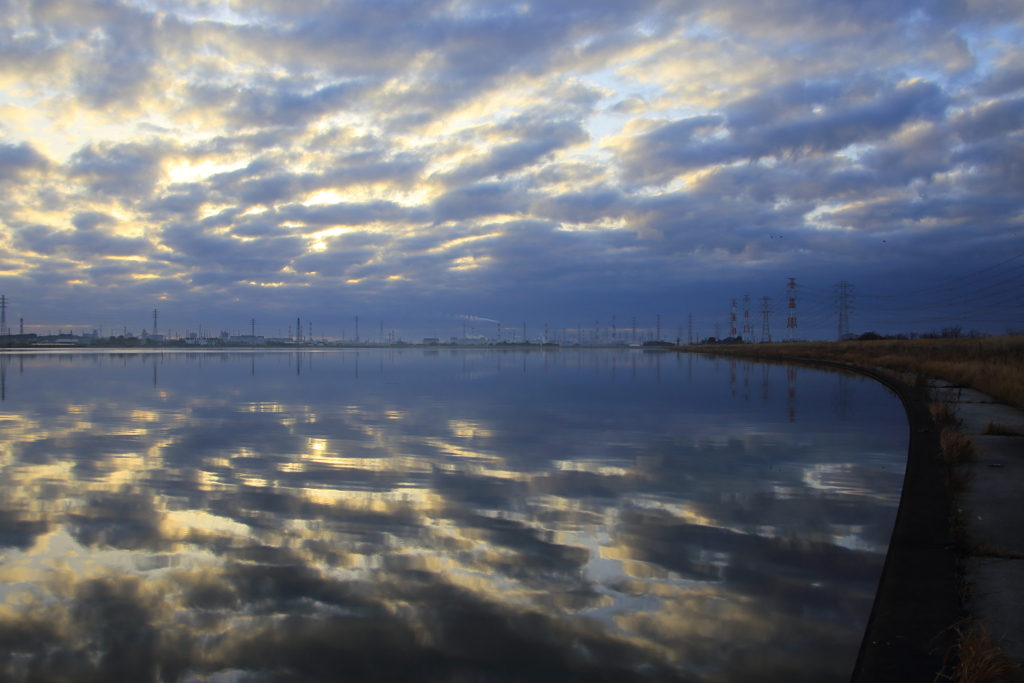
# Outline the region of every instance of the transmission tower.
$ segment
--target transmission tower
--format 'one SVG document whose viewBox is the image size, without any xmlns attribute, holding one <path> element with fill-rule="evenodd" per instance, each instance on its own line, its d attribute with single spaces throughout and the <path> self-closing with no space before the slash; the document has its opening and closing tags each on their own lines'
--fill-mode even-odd
<svg viewBox="0 0 1024 683">
<path fill-rule="evenodd" d="M 786 336 L 785 341 L 797 341 L 799 334 L 797 322 L 796 293 L 796 289 L 795 278 L 788 278 L 789 282 L 788 287 L 789 291 L 788 304 L 788 314 L 786 328 Z"/>
<path fill-rule="evenodd" d="M 688 315 L 688 343 L 693 345 L 693 318 L 692 313 Z"/>
<path fill-rule="evenodd" d="M 157 309 L 154 309 L 152 314 L 153 320 L 153 333 L 154 335 L 158 334 L 158 313 Z"/>
<path fill-rule="evenodd" d="M 251 321 L 251 336 L 253 337 L 253 341 L 255 341 L 255 320 L 254 317 Z"/>
<path fill-rule="evenodd" d="M 852 297 L 853 286 L 844 281 L 842 281 L 834 286 L 836 293 L 836 300 L 838 316 L 838 340 L 842 340 L 845 336 L 849 334 L 849 318 L 850 300 Z"/>
<path fill-rule="evenodd" d="M 730 320 L 730 337 L 735 337 L 737 334 L 737 303 L 735 299 L 731 301 Z"/>
<path fill-rule="evenodd" d="M 771 343 L 769 320 L 771 312 L 771 299 L 768 297 L 762 297 L 762 314 L 763 318 L 761 343 Z"/>
<path fill-rule="evenodd" d="M 661 324 L 661 318 L 660 314 L 656 314 L 656 340 L 661 342 L 661 330 L 660 332 Z"/>
<path fill-rule="evenodd" d="M 744 295 L 743 300 L 743 322 L 742 337 L 743 341 L 747 342 L 751 341 L 753 334 L 750 318 L 750 295 Z"/>
<path fill-rule="evenodd" d="M 359 316 L 355 316 L 355 343 L 359 344 Z"/>
<path fill-rule="evenodd" d="M 0 336 L 7 336 L 9 333 L 6 322 L 6 317 L 7 303 L 5 295 L 0 295 Z"/>
<path fill-rule="evenodd" d="M 612 328 L 611 337 L 611 341 L 613 345 L 616 343 L 616 338 L 617 326 L 616 317 L 614 314 L 612 317 L 612 321 L 611 330 Z"/>
</svg>

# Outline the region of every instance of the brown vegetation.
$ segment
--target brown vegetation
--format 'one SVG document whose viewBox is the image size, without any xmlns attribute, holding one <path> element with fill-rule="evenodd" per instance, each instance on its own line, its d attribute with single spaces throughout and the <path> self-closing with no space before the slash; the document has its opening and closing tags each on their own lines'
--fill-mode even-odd
<svg viewBox="0 0 1024 683">
<path fill-rule="evenodd" d="M 1006 425 L 992 421 L 987 424 L 985 431 L 982 433 L 986 435 L 1013 436 L 1020 436 L 1024 435 L 1020 432 L 1011 428 Z"/>
<path fill-rule="evenodd" d="M 987 394 L 1002 402 L 1024 410 L 1024 336 L 1002 336 L 985 338 L 894 340 L 835 342 L 805 342 L 776 344 L 710 345 L 678 347 L 684 351 L 776 358 L 786 357 L 846 362 L 868 367 L 877 367 L 897 373 L 943 379 L 957 386 L 970 387 Z"/>
<path fill-rule="evenodd" d="M 934 402 L 929 405 L 932 417 L 937 427 L 942 428 L 948 426 L 959 426 L 961 422 L 954 409 L 947 403 L 942 402 L 936 403 Z"/>
<path fill-rule="evenodd" d="M 1024 675 L 1019 662 L 1005 653 L 994 636 L 979 622 L 969 620 L 953 627 L 958 638 L 947 654 L 947 664 L 938 676 L 957 683 L 1024 683 Z"/>
</svg>

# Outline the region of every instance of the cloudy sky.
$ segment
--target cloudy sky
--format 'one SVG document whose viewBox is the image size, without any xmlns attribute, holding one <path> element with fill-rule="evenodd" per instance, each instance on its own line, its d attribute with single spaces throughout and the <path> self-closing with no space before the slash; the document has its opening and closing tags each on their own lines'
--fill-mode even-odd
<svg viewBox="0 0 1024 683">
<path fill-rule="evenodd" d="M 299 316 L 319 334 L 352 336 L 358 314 L 364 336 L 383 327 L 405 337 L 459 334 L 475 315 L 535 333 L 567 327 L 654 327 L 656 314 L 672 336 L 693 315 L 696 335 L 726 328 L 730 301 L 750 295 L 759 333 L 761 297 L 771 297 L 773 337 L 785 327 L 786 283 L 796 277 L 804 337 L 835 336 L 834 285 L 845 280 L 855 287 L 850 329 L 930 329 L 954 323 L 996 331 L 1024 324 L 1024 257 L 1024 205 L 1024 4 L 1014 0 L 767 0 L 629 0 L 468 1 L 202 0 L 0 0 L 0 292 L 9 298 L 8 324 L 24 316 L 27 332 L 70 327 L 141 331 L 159 308 L 162 330 L 244 330 L 255 317 L 258 333 L 277 335 Z"/>
</svg>

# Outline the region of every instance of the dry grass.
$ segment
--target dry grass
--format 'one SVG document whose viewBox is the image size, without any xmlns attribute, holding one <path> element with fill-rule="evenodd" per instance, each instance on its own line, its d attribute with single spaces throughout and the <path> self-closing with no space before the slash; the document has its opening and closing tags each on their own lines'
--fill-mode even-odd
<svg viewBox="0 0 1024 683">
<path fill-rule="evenodd" d="M 992 421 L 989 421 L 983 434 L 986 435 L 1013 436 L 1024 436 L 1022 433 L 1009 427 L 1006 425 Z"/>
<path fill-rule="evenodd" d="M 687 351 L 727 354 L 738 354 L 762 357 L 791 357 L 847 362 L 868 367 L 878 367 L 899 373 L 943 379 L 955 385 L 970 387 L 987 394 L 1002 402 L 1024 410 L 1024 336 L 1004 336 L 974 339 L 944 339 L 831 342 L 804 342 L 798 343 L 695 346 L 679 347 Z M 915 377 L 912 383 L 919 386 L 924 381 Z"/>
<path fill-rule="evenodd" d="M 1014 550 L 986 542 L 976 543 L 972 546 L 971 551 L 973 555 L 992 558 L 1007 559 L 1024 559 L 1024 552 Z"/>
<path fill-rule="evenodd" d="M 951 467 L 970 463 L 975 459 L 976 447 L 962 431 L 952 426 L 948 426 L 943 428 L 940 434 L 941 452 L 944 462 Z"/>
<path fill-rule="evenodd" d="M 997 640 L 981 623 L 974 620 L 968 620 L 952 627 L 957 636 L 956 641 L 950 648 L 946 656 L 946 664 L 935 680 L 943 678 L 956 683 L 1024 683 L 1024 671 L 1021 667 L 1021 663 L 1005 653 Z"/>
<path fill-rule="evenodd" d="M 933 419 L 937 427 L 941 429 L 948 426 L 956 427 L 960 425 L 961 421 L 956 412 L 948 403 L 931 403 L 929 407 Z"/>
</svg>

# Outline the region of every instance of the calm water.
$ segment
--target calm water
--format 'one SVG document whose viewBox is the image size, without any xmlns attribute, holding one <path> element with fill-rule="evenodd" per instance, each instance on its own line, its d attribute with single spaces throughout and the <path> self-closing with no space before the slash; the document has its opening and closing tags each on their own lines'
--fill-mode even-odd
<svg viewBox="0 0 1024 683">
<path fill-rule="evenodd" d="M 902 484 L 909 429 L 899 400 L 882 386 L 852 375 L 643 351 L 348 350 L 333 353 L 0 354 L 3 399 L 0 414 L 0 679 L 86 681 L 844 681 L 849 677 L 874 596 Z"/>
</svg>

